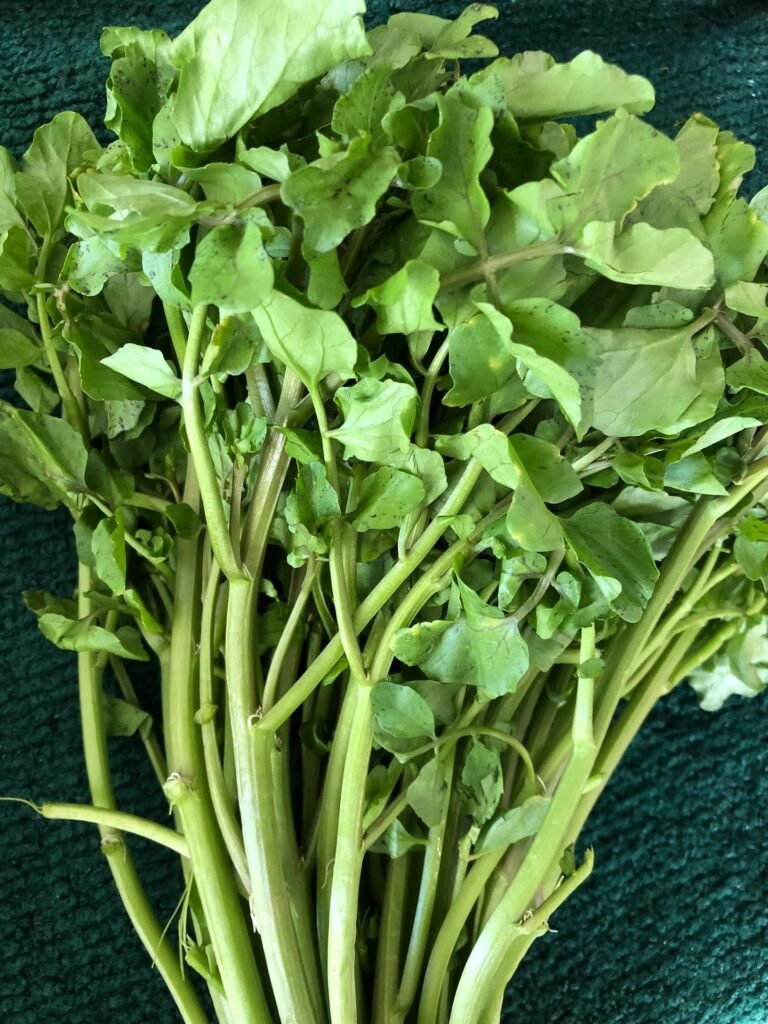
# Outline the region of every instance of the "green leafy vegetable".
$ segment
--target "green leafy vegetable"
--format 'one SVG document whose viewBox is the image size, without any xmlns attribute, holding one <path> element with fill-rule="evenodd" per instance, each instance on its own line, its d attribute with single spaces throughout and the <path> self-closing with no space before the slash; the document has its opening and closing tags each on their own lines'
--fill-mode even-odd
<svg viewBox="0 0 768 1024">
<path fill-rule="evenodd" d="M 768 685 L 768 193 L 740 198 L 741 177 L 755 164 L 755 150 L 697 113 L 671 139 L 642 118 L 654 102 L 652 85 L 585 50 L 564 64 L 537 50 L 469 66 L 497 55 L 496 44 L 475 30 L 498 12 L 474 2 L 454 19 L 402 10 L 366 34 L 362 0 L 212 0 L 174 40 L 161 30 L 107 27 L 100 43 L 109 60 L 105 150 L 79 114 L 62 113 L 38 130 L 20 163 L 0 147 L 0 365 L 15 403 L 0 402 L 0 493 L 71 515 L 78 568 L 75 595 L 24 592 L 43 636 L 76 657 L 90 806 L 77 813 L 99 826 L 121 899 L 187 1024 L 345 1024 L 493 1024 L 504 986 L 556 907 L 590 872 L 575 859 L 579 829 L 652 705 L 687 677 L 707 711 Z M 131 829 L 182 851 L 187 887 L 178 952 L 151 911 L 121 837 Z M 141 742 L 174 814 L 162 827 L 116 810 L 109 737 Z M 150 661 L 140 692 L 155 684 L 161 732 L 133 691 L 131 661 Z M 204 1010 L 189 970 L 210 990 Z"/>
</svg>

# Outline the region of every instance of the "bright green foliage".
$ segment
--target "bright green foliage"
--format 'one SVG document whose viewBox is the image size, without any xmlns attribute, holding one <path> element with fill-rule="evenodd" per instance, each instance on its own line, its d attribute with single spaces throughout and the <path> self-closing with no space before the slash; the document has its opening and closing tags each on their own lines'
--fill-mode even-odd
<svg viewBox="0 0 768 1024">
<path fill-rule="evenodd" d="M 0 493 L 72 515 L 79 574 L 75 599 L 32 590 L 24 596 L 45 637 L 77 657 L 88 781 L 107 852 L 114 845 L 108 737 L 141 739 L 175 813 L 163 826 L 181 831 L 190 926 L 182 928 L 182 957 L 209 988 L 220 1024 L 491 1024 L 503 986 L 561 898 L 590 871 L 573 853 L 584 819 L 651 705 L 688 676 L 707 710 L 768 684 L 765 617 L 768 576 L 768 190 L 747 202 L 737 194 L 755 150 L 697 113 L 671 139 L 643 119 L 655 100 L 651 84 L 587 51 L 562 64 L 541 51 L 502 56 L 466 75 L 464 61 L 496 58 L 496 44 L 475 31 L 498 12 L 474 2 L 454 20 L 405 10 L 366 34 L 362 0 L 212 0 L 175 40 L 160 30 L 107 27 L 100 43 L 108 58 L 106 126 L 116 137 L 103 150 L 80 114 L 62 113 L 40 128 L 19 164 L 0 147 L 0 365 L 19 399 L 0 404 Z M 209 1019 L 143 896 L 123 842 L 110 863 L 121 895 L 186 1024 Z M 129 662 L 153 660 L 162 735 L 133 694 Z M 105 695 L 106 671 L 121 695 Z"/>
</svg>

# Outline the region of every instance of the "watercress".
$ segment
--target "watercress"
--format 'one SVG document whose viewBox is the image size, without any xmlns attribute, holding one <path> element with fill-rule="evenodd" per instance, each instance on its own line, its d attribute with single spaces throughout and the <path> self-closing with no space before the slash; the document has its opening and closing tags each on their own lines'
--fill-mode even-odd
<svg viewBox="0 0 768 1024">
<path fill-rule="evenodd" d="M 16 500 L 71 512 L 80 579 L 75 597 L 28 591 L 24 599 L 50 642 L 76 653 L 90 806 L 44 804 L 43 815 L 95 823 L 125 909 L 187 1024 L 209 1017 L 135 874 L 127 835 L 159 842 L 179 854 L 185 882 L 181 960 L 202 978 L 221 1024 L 493 1024 L 507 984 L 554 911 L 589 875 L 594 855 L 573 849 L 589 812 L 652 705 L 688 676 L 707 710 L 764 688 L 768 666 L 765 614 L 768 555 L 767 192 L 748 202 L 737 194 L 755 151 L 697 113 L 670 139 L 641 118 L 654 104 L 652 85 L 586 51 L 565 64 L 537 51 L 504 58 L 475 28 L 498 12 L 475 3 L 455 20 L 403 12 L 366 34 L 361 0 L 258 3 L 212 0 L 178 37 L 134 28 L 106 28 L 101 47 L 110 60 L 106 124 L 116 138 L 103 148 L 79 114 L 63 113 L 39 128 L 20 162 L 0 152 L 0 368 L 14 372 L 19 404 L 0 404 L 0 491 Z M 109 771 L 109 736 L 139 735 L 174 815 L 164 825 L 118 808 Z M 130 662 L 157 666 L 161 722 L 137 705 Z M 581 134 L 568 119 L 597 116 Z"/>
</svg>

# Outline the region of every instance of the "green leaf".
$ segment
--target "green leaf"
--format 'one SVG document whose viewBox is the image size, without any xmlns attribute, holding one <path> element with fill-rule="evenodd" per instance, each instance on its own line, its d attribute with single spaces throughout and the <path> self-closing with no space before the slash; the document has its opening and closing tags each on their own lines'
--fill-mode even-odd
<svg viewBox="0 0 768 1024">
<path fill-rule="evenodd" d="M 14 386 L 16 391 L 27 405 L 35 412 L 48 415 L 53 412 L 59 404 L 60 400 L 58 392 L 52 388 L 36 373 L 29 367 L 22 367 L 16 371 Z"/>
<path fill-rule="evenodd" d="M 740 416 L 725 416 L 719 419 L 704 431 L 694 443 L 684 449 L 681 455 L 686 456 L 703 450 L 738 433 L 742 430 L 762 426 L 762 421 L 752 416 Z"/>
<path fill-rule="evenodd" d="M 13 328 L 0 328 L 0 370 L 15 369 L 32 365 L 45 366 L 43 349 L 26 335 Z"/>
<path fill-rule="evenodd" d="M 751 540 L 745 534 L 740 534 L 734 542 L 733 553 L 739 566 L 746 578 L 752 581 L 757 581 L 763 578 L 768 567 L 768 543 L 764 540 Z"/>
<path fill-rule="evenodd" d="M 679 289 L 701 289 L 710 287 L 714 281 L 714 263 L 712 253 L 692 234 L 684 228 L 672 228 L 658 230 L 646 223 L 636 223 L 616 235 L 616 225 L 611 222 L 593 222 L 586 225 L 581 234 L 577 252 L 585 258 L 586 264 L 612 280 L 630 284 L 660 285 Z"/>
<path fill-rule="evenodd" d="M 111 694 L 103 693 L 103 702 L 106 733 L 108 737 L 130 737 L 138 732 L 143 734 L 151 728 L 152 720 L 150 715 L 139 707 Z"/>
<path fill-rule="evenodd" d="M 522 840 L 536 834 L 539 830 L 549 809 L 551 797 L 532 796 L 519 806 L 507 811 L 494 821 L 491 822 L 474 847 L 474 854 L 479 855 L 489 853 L 495 850 L 505 849 Z"/>
<path fill-rule="evenodd" d="M 479 740 L 473 739 L 465 759 L 461 774 L 461 784 L 465 791 L 465 806 L 477 824 L 482 825 L 495 813 L 503 793 L 503 776 L 501 766 L 500 752 Z"/>
<path fill-rule="evenodd" d="M 66 222 L 68 230 L 84 239 L 96 232 L 127 246 L 135 246 L 151 252 L 165 251 L 186 243 L 191 225 L 197 213 L 197 202 L 185 191 L 159 182 L 134 178 L 126 175 L 84 173 L 78 176 L 77 187 L 85 208 L 70 212 Z"/>
<path fill-rule="evenodd" d="M 144 392 L 119 372 L 109 368 L 103 361 L 110 356 L 114 347 L 122 343 L 126 336 L 125 331 L 107 323 L 105 319 L 80 315 L 63 325 L 63 336 L 72 347 L 77 357 L 81 384 L 85 395 L 99 401 L 141 401 L 146 397 Z"/>
<path fill-rule="evenodd" d="M 629 622 L 637 621 L 653 592 L 658 573 L 649 544 L 643 532 L 637 524 L 621 516 L 609 505 L 594 503 L 579 510 L 562 522 L 567 540 L 579 560 L 591 574 L 612 607 L 621 618 Z M 616 583 L 621 589 L 616 594 Z"/>
<path fill-rule="evenodd" d="M 192 539 L 198 534 L 202 524 L 198 515 L 190 506 L 185 503 L 168 504 L 164 510 L 164 514 L 172 524 L 178 536 L 184 539 Z"/>
<path fill-rule="evenodd" d="M 422 767 L 417 777 L 409 786 L 407 792 L 408 803 L 424 823 L 429 827 L 438 826 L 444 820 L 449 792 L 449 774 L 446 764 L 436 755 Z"/>
<path fill-rule="evenodd" d="M 743 357 L 728 367 L 726 371 L 726 383 L 732 390 L 739 391 L 743 389 L 747 389 L 763 395 L 768 395 L 768 363 L 755 348 L 750 348 Z"/>
<path fill-rule="evenodd" d="M 674 142 L 643 121 L 620 108 L 615 115 L 600 123 L 596 130 L 579 141 L 568 156 L 554 163 L 549 170 L 564 192 L 563 199 L 552 199 L 549 205 L 551 214 L 566 233 L 572 235 L 576 230 L 593 221 L 615 222 L 620 228 L 625 217 L 656 186 L 674 181 L 680 169 L 680 157 Z"/>
<path fill-rule="evenodd" d="M 676 189 L 682 192 L 694 202 L 699 213 L 706 214 L 711 207 L 720 182 L 720 170 L 717 157 L 717 147 L 718 129 L 716 124 L 698 112 L 688 119 L 678 133 L 674 140 L 680 154 L 680 171 L 673 184 Z"/>
<path fill-rule="evenodd" d="M 341 317 L 335 312 L 308 308 L 282 292 L 274 291 L 262 305 L 253 309 L 253 316 L 270 351 L 297 374 L 309 389 L 315 388 L 330 373 L 338 374 L 342 379 L 354 378 L 358 346 Z"/>
<path fill-rule="evenodd" d="M 520 301 L 506 306 L 506 317 L 488 303 L 476 303 L 478 309 L 485 315 L 516 359 L 530 372 L 525 386 L 531 391 L 530 375 L 534 376 L 555 399 L 570 422 L 576 427 L 581 417 L 581 394 L 576 374 L 592 374 L 584 344 L 582 330 L 576 316 L 556 303 L 534 299 Z"/>
<path fill-rule="evenodd" d="M 392 84 L 392 69 L 387 64 L 381 63 L 368 68 L 354 83 L 348 91 L 340 96 L 334 108 L 332 120 L 332 130 L 348 141 L 358 135 L 366 135 L 374 138 L 382 133 L 382 122 L 389 110 L 395 96 L 395 90 Z"/>
<path fill-rule="evenodd" d="M 596 53 L 586 50 L 567 63 L 557 64 L 551 55 L 538 51 L 528 51 L 511 58 L 501 58 L 472 77 L 471 83 L 483 83 L 498 90 L 501 101 L 517 119 L 540 120 L 615 110 L 621 107 L 634 114 L 643 114 L 654 106 L 655 96 L 652 84 L 640 76 L 629 75 L 615 65 L 608 64 Z"/>
<path fill-rule="evenodd" d="M 146 661 L 148 657 L 142 646 L 140 635 L 135 628 L 127 626 L 111 631 L 94 624 L 88 619 L 71 619 L 56 613 L 45 613 L 38 618 L 38 625 L 44 636 L 60 649 L 81 652 L 103 652 L 127 659 Z"/>
<path fill-rule="evenodd" d="M 65 112 L 56 115 L 53 120 L 37 129 L 31 145 L 22 158 L 22 171 L 16 175 L 16 194 L 30 221 L 40 236 L 54 236 L 62 224 L 65 206 L 70 196 L 69 176 L 87 163 L 88 154 L 98 156 L 100 147 L 90 128 L 81 115 L 73 112 Z"/>
<path fill-rule="evenodd" d="M 108 586 L 112 593 L 118 596 L 124 592 L 126 585 L 126 569 L 127 565 L 124 526 L 122 510 L 118 509 L 114 515 L 101 520 L 93 531 L 91 545 L 96 571 L 100 579 Z"/>
<path fill-rule="evenodd" d="M 181 381 L 177 378 L 173 369 L 158 350 L 128 343 L 112 355 L 100 361 L 103 365 L 165 397 L 178 401 L 181 397 Z"/>
<path fill-rule="evenodd" d="M 714 256 L 717 281 L 723 289 L 741 281 L 751 281 L 768 253 L 768 225 L 744 199 L 733 199 L 727 196 L 718 200 L 704 220 L 708 240 Z"/>
<path fill-rule="evenodd" d="M 206 199 L 232 207 L 244 205 L 262 188 L 261 178 L 255 171 L 237 164 L 214 162 L 201 167 L 184 168 L 184 176 L 201 184 Z"/>
<path fill-rule="evenodd" d="M 255 353 L 255 329 L 253 323 L 247 324 L 242 318 L 232 315 L 226 315 L 215 327 L 205 351 L 201 367 L 201 375 L 215 374 L 238 375 L 245 372 L 253 360 Z"/>
<path fill-rule="evenodd" d="M 236 223 L 214 227 L 197 246 L 194 260 L 189 275 L 192 305 L 211 304 L 232 312 L 246 312 L 261 304 L 272 291 L 274 280 L 272 263 L 264 250 L 261 231 L 255 224 L 248 222 L 243 225 Z"/>
<path fill-rule="evenodd" d="M 373 689 L 371 695 L 372 710 L 377 727 L 380 731 L 396 738 L 407 739 L 431 738 L 435 736 L 435 721 L 433 713 L 428 703 L 418 692 L 411 687 L 382 680 Z"/>
<path fill-rule="evenodd" d="M 398 454 L 410 452 L 410 437 L 417 413 L 418 395 L 411 385 L 388 380 L 382 381 L 367 377 L 353 386 L 340 388 L 336 393 L 335 400 L 343 416 L 343 425 L 330 431 L 329 435 L 344 445 L 346 458 L 354 457 L 365 462 L 382 462 Z"/>
<path fill-rule="evenodd" d="M 339 304 L 346 293 L 347 286 L 342 274 L 337 250 L 321 253 L 317 252 L 307 245 L 302 244 L 302 254 L 308 266 L 310 275 L 307 290 L 307 296 L 311 304 L 326 310 L 333 309 Z"/>
<path fill-rule="evenodd" d="M 614 328 L 585 328 L 601 357 L 595 374 L 592 425 L 608 436 L 629 437 L 638 436 L 647 432 L 673 433 L 677 431 L 680 418 L 702 393 L 702 383 L 697 373 L 697 359 L 690 328 L 660 330 L 618 327 Z M 700 418 L 705 419 L 712 413 L 707 409 Z"/>
<path fill-rule="evenodd" d="M 475 109 L 464 102 L 460 94 L 454 91 L 438 97 L 440 120 L 429 141 L 427 156 L 440 161 L 443 170 L 439 181 L 429 189 L 414 191 L 412 201 L 413 210 L 418 219 L 465 240 L 479 253 L 483 248 L 484 230 L 490 215 L 490 206 L 479 179 L 480 173 L 489 161 L 492 151 L 490 137 L 493 125 L 493 114 L 489 108 Z"/>
<path fill-rule="evenodd" d="M 17 225 L 12 225 L 0 235 L 0 288 L 10 292 L 26 290 L 32 287 L 35 282 L 35 278 L 30 268 L 31 259 L 30 240 L 25 230 Z"/>
<path fill-rule="evenodd" d="M 405 452 L 399 450 L 391 453 L 385 459 L 386 465 L 405 472 L 419 479 L 425 489 L 425 503 L 430 504 L 447 489 L 447 479 L 443 459 L 438 452 L 423 448 L 411 443 Z"/>
<path fill-rule="evenodd" d="M 211 0 L 174 42 L 171 60 L 180 72 L 172 119 L 185 143 L 197 151 L 211 151 L 235 134 L 246 122 L 291 98 L 303 84 L 325 73 L 336 65 L 370 53 L 360 16 L 365 10 L 361 0 L 306 0 L 299 14 L 287 4 L 277 7 L 255 6 L 247 0 Z"/>
<path fill-rule="evenodd" d="M 415 836 L 406 829 L 398 818 L 370 848 L 371 852 L 386 854 L 392 859 L 396 859 L 416 848 L 420 848 L 426 845 L 425 839 Z"/>
<path fill-rule="evenodd" d="M 358 503 L 352 523 L 355 529 L 359 532 L 375 529 L 388 529 L 399 526 L 411 513 L 419 509 L 424 502 L 426 495 L 424 485 L 417 477 L 409 473 L 385 466 L 365 478 L 361 484 Z"/>
<path fill-rule="evenodd" d="M 294 544 L 291 556 L 291 564 L 301 565 L 311 553 L 324 554 L 329 548 L 320 528 L 341 514 L 338 497 L 328 480 L 325 467 L 322 463 L 312 462 L 299 468 L 294 488 L 286 500 L 285 517 L 289 529 L 294 536 Z"/>
<path fill-rule="evenodd" d="M 50 509 L 61 503 L 72 509 L 76 508 L 78 497 L 85 489 L 85 473 L 87 453 L 80 434 L 63 419 L 20 410 L 6 403 L 0 403 L 0 491 L 17 501 L 30 502 Z"/>
<path fill-rule="evenodd" d="M 396 274 L 352 301 L 352 306 L 357 307 L 367 303 L 375 310 L 377 317 L 377 328 L 380 334 L 402 333 L 409 334 L 420 331 L 431 332 L 442 330 L 442 326 L 434 317 L 433 306 L 440 284 L 440 275 L 436 269 L 419 260 L 409 260 Z"/>
<path fill-rule="evenodd" d="M 401 158 L 395 149 L 374 150 L 369 136 L 358 136 L 351 141 L 348 150 L 324 157 L 307 166 L 297 170 L 283 182 L 281 193 L 284 202 L 303 219 L 305 227 L 304 238 L 307 245 L 319 252 L 327 252 L 338 247 L 351 232 L 369 223 L 375 216 L 377 203 L 387 190 L 396 175 Z"/>
<path fill-rule="evenodd" d="M 119 273 L 125 269 L 124 262 L 106 239 L 97 235 L 74 243 L 69 249 L 59 276 L 60 283 L 67 285 L 75 291 L 83 295 L 92 296 L 101 292 L 105 284 L 112 275 Z"/>
<path fill-rule="evenodd" d="M 419 665 L 428 676 L 442 682 L 476 685 L 486 701 L 513 691 L 529 665 L 527 646 L 513 618 L 505 618 L 500 610 L 487 605 L 465 585 L 460 583 L 462 612 L 456 620 L 421 623 L 408 629 L 399 630 L 393 642 L 393 654 L 406 665 Z"/>
<path fill-rule="evenodd" d="M 725 290 L 725 300 L 727 307 L 735 312 L 739 312 L 756 318 L 760 320 L 768 318 L 768 285 L 742 281 L 728 286 Z"/>
</svg>

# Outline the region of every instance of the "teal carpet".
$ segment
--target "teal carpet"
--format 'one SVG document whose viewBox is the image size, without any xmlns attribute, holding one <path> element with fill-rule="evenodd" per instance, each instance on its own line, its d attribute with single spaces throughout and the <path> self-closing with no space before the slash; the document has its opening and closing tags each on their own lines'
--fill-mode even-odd
<svg viewBox="0 0 768 1024">
<path fill-rule="evenodd" d="M 514 1024 L 767 1024 L 768 970 L 768 700 L 732 703 L 716 717 L 699 711 L 689 691 L 682 689 L 656 710 L 590 822 L 586 838 L 596 847 L 596 869 L 590 881 L 552 922 L 559 932 L 538 941 L 509 994 L 506 1020 Z M 94 833 L 85 826 L 45 823 L 17 805 L 0 805 L 0 1020 L 5 1024 L 174 1024 L 177 1017 L 163 987 L 124 919 Z M 750 177 L 750 192 L 768 181 L 768 4 L 763 0 L 611 0 L 501 2 L 502 18 L 491 30 L 505 50 L 546 49 L 563 60 L 588 47 L 655 82 L 659 101 L 651 120 L 666 131 L 697 108 L 757 146 L 760 169 Z M 75 584 L 67 518 L 1 502 L 2 551 L 0 582 L 0 793 L 42 799 L 86 801 L 87 793 L 80 755 L 73 660 L 46 644 L 17 596 L 23 587 L 65 592 Z M 101 120 L 106 67 L 96 46 L 101 25 L 112 23 L 177 30 L 198 10 L 194 0 L 44 0 L 3 0 L 0 4 L 0 141 L 19 154 L 37 125 L 65 107 L 82 112 L 95 127 Z M 137 745 L 113 740 L 118 801 L 127 811 L 162 816 L 163 804 Z M 174 863 L 136 842 L 136 861 L 166 918 L 181 892 Z M 372 23 L 402 9 L 454 15 L 462 3 L 372 3 Z"/>
</svg>

